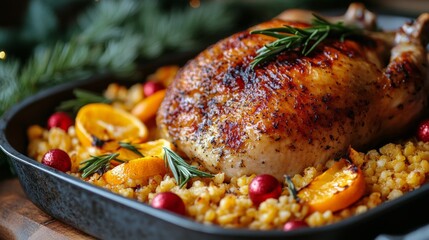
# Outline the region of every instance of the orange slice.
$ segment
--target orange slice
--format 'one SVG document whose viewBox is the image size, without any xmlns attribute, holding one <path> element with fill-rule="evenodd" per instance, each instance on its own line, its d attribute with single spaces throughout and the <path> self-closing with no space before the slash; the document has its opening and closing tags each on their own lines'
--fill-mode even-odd
<svg viewBox="0 0 429 240">
<path fill-rule="evenodd" d="M 167 168 L 165 164 L 164 159 L 158 157 L 152 156 L 148 156 L 146 157 L 138 158 L 119 165 L 110 170 L 106 172 L 103 176 L 106 182 L 112 185 L 116 185 L 124 183 L 130 180 L 138 179 L 142 179 L 146 177 L 149 177 L 157 175 L 163 175 L 167 173 Z"/>
<path fill-rule="evenodd" d="M 126 139 L 130 141 L 137 139 L 140 141 L 146 140 L 148 133 L 147 127 L 137 118 L 131 114 L 121 109 L 115 108 L 110 105 L 101 103 L 93 103 L 83 106 L 78 112 L 75 123 L 76 133 L 77 136 L 82 145 L 87 146 L 93 145 L 98 146 L 102 143 L 106 142 L 119 141 Z"/>
<path fill-rule="evenodd" d="M 163 159 L 164 157 L 164 152 L 163 147 L 166 147 L 174 151 L 175 149 L 174 145 L 170 142 L 164 139 L 159 139 L 155 141 L 150 141 L 145 143 L 139 144 L 139 151 L 145 156 L 155 156 Z"/>
<path fill-rule="evenodd" d="M 117 151 L 119 154 L 119 158 L 122 160 L 131 160 L 142 157 L 142 155 L 146 157 L 147 156 L 157 157 L 163 159 L 164 157 L 164 152 L 163 147 L 166 147 L 173 150 L 174 152 L 174 145 L 170 142 L 164 139 L 157 139 L 159 140 L 145 142 L 145 143 L 136 144 L 132 144 L 141 154 L 136 153 L 128 148 L 122 147 Z"/>
<path fill-rule="evenodd" d="M 149 120 L 155 116 L 165 96 L 166 90 L 167 89 L 163 89 L 158 91 L 151 95 L 145 98 L 141 101 L 135 105 L 131 112 L 131 113 L 143 122 L 145 122 Z"/>
<path fill-rule="evenodd" d="M 333 212 L 339 210 L 346 208 L 358 200 L 364 195 L 366 184 L 362 171 L 355 165 L 342 158 L 341 160 L 333 164 L 330 168 L 320 175 L 315 178 L 311 183 L 298 192 L 298 197 L 309 205 L 311 212 L 316 211 L 323 212 L 329 210 Z"/>
</svg>

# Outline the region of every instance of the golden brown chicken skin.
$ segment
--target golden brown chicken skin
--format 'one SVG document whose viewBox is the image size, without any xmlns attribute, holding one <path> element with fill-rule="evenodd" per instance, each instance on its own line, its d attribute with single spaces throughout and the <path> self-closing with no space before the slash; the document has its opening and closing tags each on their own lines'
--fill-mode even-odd
<svg viewBox="0 0 429 240">
<path fill-rule="evenodd" d="M 191 159 L 198 161 L 212 172 L 224 172 L 228 178 L 236 175 L 269 173 L 280 179 L 286 174 L 299 173 L 306 167 L 324 163 L 329 159 L 339 157 L 351 146 L 357 148 L 366 146 L 382 138 L 398 134 L 416 120 L 426 104 L 427 59 L 421 36 L 409 36 L 401 30 L 395 38 L 370 36 L 347 40 L 329 39 L 321 43 L 308 56 L 303 56 L 300 49 L 285 51 L 268 61 L 253 68 L 249 65 L 255 57 L 258 49 L 275 40 L 270 37 L 250 33 L 250 30 L 277 27 L 285 25 L 303 28 L 310 26 L 305 22 L 274 19 L 225 39 L 208 48 L 186 64 L 169 87 L 165 98 L 158 113 L 157 122 L 163 136 L 170 140 Z"/>
</svg>

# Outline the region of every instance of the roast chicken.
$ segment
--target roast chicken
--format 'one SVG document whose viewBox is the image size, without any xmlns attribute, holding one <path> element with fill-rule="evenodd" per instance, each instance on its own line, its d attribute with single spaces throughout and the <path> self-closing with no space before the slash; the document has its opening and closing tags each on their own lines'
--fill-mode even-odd
<svg viewBox="0 0 429 240">
<path fill-rule="evenodd" d="M 429 39 L 429 14 L 423 14 L 414 21 L 405 24 L 395 32 L 376 32 L 376 16 L 359 4 L 352 4 L 344 16 L 330 19 L 330 21 L 342 21 L 346 24 L 358 26 L 366 30 L 365 37 L 340 39 L 331 37 L 322 42 L 308 55 L 303 55 L 300 49 L 292 49 L 282 52 L 271 59 L 252 68 L 250 64 L 257 54 L 257 50 L 276 39 L 260 34 L 251 34 L 250 30 L 278 27 L 286 25 L 301 28 L 309 27 L 311 12 L 296 10 L 288 10 L 275 18 L 228 37 L 209 47 L 187 63 L 179 72 L 169 87 L 165 98 L 158 112 L 157 123 L 162 136 L 170 140 L 190 159 L 200 162 L 206 169 L 214 173 L 223 172 L 229 177 L 251 174 L 270 174 L 280 179 L 287 175 L 299 173 L 309 166 L 314 166 L 342 156 L 350 146 L 359 149 L 402 133 L 417 120 L 427 105 L 428 67 L 426 48 Z"/>
</svg>

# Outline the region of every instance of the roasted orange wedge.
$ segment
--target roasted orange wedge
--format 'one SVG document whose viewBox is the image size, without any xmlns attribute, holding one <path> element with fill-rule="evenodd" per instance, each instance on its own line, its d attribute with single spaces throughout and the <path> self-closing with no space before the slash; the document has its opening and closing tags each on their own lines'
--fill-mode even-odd
<svg viewBox="0 0 429 240">
<path fill-rule="evenodd" d="M 129 161 L 119 165 L 108 171 L 103 175 L 105 180 L 112 185 L 116 185 L 124 183 L 128 179 L 141 179 L 159 174 L 162 175 L 167 173 L 167 169 L 164 160 L 164 153 L 163 146 L 173 150 L 174 150 L 174 145 L 170 142 L 164 139 L 158 139 L 160 140 L 151 141 L 139 144 L 132 144 L 140 154 L 137 153 L 125 147 L 121 147 L 118 151 L 119 154 L 118 159 Z"/>
<path fill-rule="evenodd" d="M 165 164 L 164 159 L 159 157 L 153 156 L 145 156 L 147 157 L 138 158 L 119 165 L 110 170 L 106 172 L 103 176 L 106 182 L 112 185 L 116 185 L 121 184 L 129 180 L 140 179 L 157 175 L 163 175 L 167 173 L 167 168 Z"/>
<path fill-rule="evenodd" d="M 145 122 L 149 120 L 155 116 L 165 96 L 166 90 L 164 89 L 158 91 L 151 95 L 145 98 L 135 105 L 131 112 L 131 113 L 143 122 Z"/>
<path fill-rule="evenodd" d="M 175 149 L 174 145 L 170 142 L 164 139 L 158 139 L 158 140 L 146 142 L 141 144 L 139 144 L 139 151 L 145 156 L 155 156 L 160 158 L 164 158 L 164 151 L 163 147 L 166 147 L 174 151 Z"/>
<path fill-rule="evenodd" d="M 147 127 L 137 118 L 131 114 L 121 109 L 115 108 L 110 105 L 101 103 L 94 103 L 83 106 L 78 112 L 75 123 L 76 133 L 77 136 L 82 145 L 87 146 L 98 146 L 100 147 L 106 142 L 120 141 L 125 139 L 129 141 L 137 140 L 141 142 L 146 140 L 148 135 Z"/>
<path fill-rule="evenodd" d="M 134 144 L 130 144 L 141 154 L 139 154 L 134 151 L 133 151 L 126 147 L 120 147 L 118 151 L 119 155 L 118 159 L 119 158 L 122 160 L 132 160 L 137 158 L 141 158 L 143 156 L 148 156 L 157 157 L 163 159 L 164 157 L 164 152 L 163 147 L 166 147 L 170 149 L 174 150 L 174 145 L 170 142 L 164 139 L 157 139 L 159 140 L 145 142 L 145 143 Z"/>
<path fill-rule="evenodd" d="M 342 159 L 335 163 L 327 170 L 323 173 L 315 178 L 311 183 L 298 192 L 298 197 L 309 205 L 311 212 L 317 211 L 322 212 L 329 210 L 333 212 L 339 210 L 346 208 L 358 200 L 364 195 L 366 184 L 362 171 L 354 164 L 344 159 Z"/>
</svg>

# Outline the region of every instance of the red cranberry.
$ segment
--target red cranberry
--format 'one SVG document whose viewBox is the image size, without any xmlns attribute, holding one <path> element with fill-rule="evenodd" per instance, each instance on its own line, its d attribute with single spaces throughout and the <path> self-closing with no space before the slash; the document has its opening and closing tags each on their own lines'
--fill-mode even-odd
<svg viewBox="0 0 429 240">
<path fill-rule="evenodd" d="M 282 187 L 280 182 L 277 179 L 270 175 L 266 174 L 262 174 L 255 177 L 251 182 L 249 186 L 249 196 L 255 206 L 260 206 L 258 205 L 267 199 L 272 198 L 277 198 L 281 195 L 282 191 Z"/>
<path fill-rule="evenodd" d="M 62 129 L 65 131 L 67 131 L 69 127 L 73 125 L 73 120 L 67 113 L 61 112 L 56 112 L 49 117 L 48 122 L 48 129 L 50 129 L 54 127 L 57 127 Z"/>
<path fill-rule="evenodd" d="M 158 82 L 151 81 L 147 81 L 143 86 L 143 88 L 144 96 L 148 97 L 149 96 L 160 90 L 164 89 L 164 85 Z"/>
<path fill-rule="evenodd" d="M 429 142 L 429 119 L 426 119 L 419 124 L 417 132 L 417 137 L 419 141 L 428 142 Z"/>
<path fill-rule="evenodd" d="M 50 150 L 46 153 L 45 154 L 42 159 L 42 164 L 52 167 L 60 171 L 65 172 L 70 171 L 71 167 L 71 160 L 68 154 L 62 150 L 60 149 L 53 149 L 51 150 Z"/>
<path fill-rule="evenodd" d="M 163 192 L 158 194 L 153 198 L 151 206 L 156 207 L 154 208 L 164 209 L 182 215 L 186 215 L 186 210 L 185 205 L 183 201 L 177 194 L 170 192 Z"/>
<path fill-rule="evenodd" d="M 308 225 L 305 221 L 301 220 L 292 220 L 285 223 L 285 224 L 283 228 L 284 231 L 288 231 L 295 230 L 301 228 L 308 227 Z"/>
</svg>

